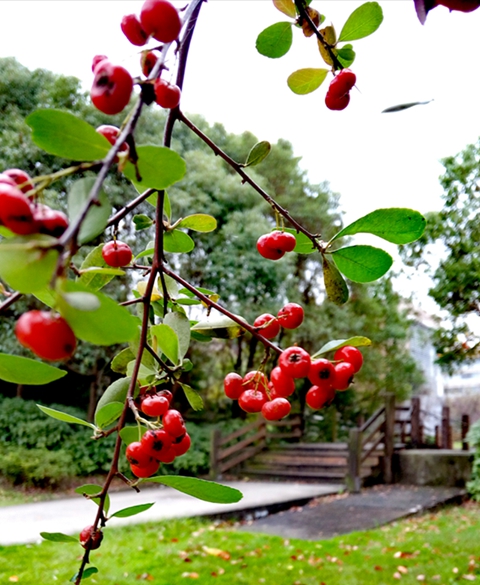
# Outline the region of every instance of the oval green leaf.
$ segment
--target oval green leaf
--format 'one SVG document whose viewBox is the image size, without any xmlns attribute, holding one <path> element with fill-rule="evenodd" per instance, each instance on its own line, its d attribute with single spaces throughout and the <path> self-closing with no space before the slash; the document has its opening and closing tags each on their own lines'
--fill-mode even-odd
<svg viewBox="0 0 480 585">
<path fill-rule="evenodd" d="M 178 340 L 179 358 L 182 359 L 186 354 L 189 348 L 191 335 L 190 328 L 190 323 L 187 317 L 181 313 L 174 311 L 167 314 L 164 319 L 164 324 L 169 326 L 173 329 L 177 336 Z"/>
<path fill-rule="evenodd" d="M 143 435 L 147 430 L 147 428 L 140 426 L 125 426 L 119 433 L 122 440 L 127 445 L 133 442 L 139 441 Z"/>
<path fill-rule="evenodd" d="M 0 276 L 10 287 L 19 292 L 28 294 L 45 289 L 51 280 L 55 269 L 58 257 L 58 251 L 51 249 L 46 249 L 45 246 L 56 241 L 53 237 L 37 235 L 11 238 L 0 242 Z"/>
<path fill-rule="evenodd" d="M 256 47 L 258 52 L 263 55 L 270 58 L 279 58 L 285 55 L 289 50 L 292 44 L 293 38 L 292 23 L 286 22 L 279 22 L 268 27 L 259 34 L 256 41 Z"/>
<path fill-rule="evenodd" d="M 131 180 L 135 187 L 140 193 L 149 188 L 160 190 L 165 189 L 171 185 L 179 181 L 184 177 L 186 170 L 186 166 L 185 162 L 177 153 L 167 147 L 147 145 L 137 147 L 138 161 L 138 170 L 142 181 L 137 181 L 137 175 L 135 167 L 132 163 L 128 162 L 123 172 L 126 177 Z"/>
<path fill-rule="evenodd" d="M 133 353 L 130 348 L 125 348 L 116 355 L 111 362 L 110 367 L 114 372 L 124 375 L 126 374 L 128 363 L 135 359 L 135 355 Z"/>
<path fill-rule="evenodd" d="M 52 109 L 41 109 L 32 113 L 26 118 L 26 122 L 32 129 L 32 139 L 35 144 L 50 154 L 64 158 L 79 161 L 93 161 L 103 159 L 110 149 L 111 145 L 106 138 L 98 133 L 90 124 L 68 112 Z"/>
<path fill-rule="evenodd" d="M 76 417 L 63 412 L 40 405 L 36 404 L 38 408 L 47 415 L 55 419 L 72 424 L 78 424 L 89 427 L 95 430 L 95 425 L 86 421 Z"/>
<path fill-rule="evenodd" d="M 93 496 L 102 492 L 102 486 L 95 484 L 85 484 L 74 489 L 76 493 L 82 495 Z M 107 493 L 104 502 L 104 511 L 107 515 L 110 507 L 110 497 Z M 91 497 L 88 499 L 98 505 L 100 504 L 100 497 L 92 498 Z"/>
<path fill-rule="evenodd" d="M 29 358 L 0 353 L 0 379 L 4 380 L 11 383 L 27 385 L 44 385 L 64 377 L 68 372 Z"/>
<path fill-rule="evenodd" d="M 193 410 L 198 411 L 203 410 L 204 406 L 203 400 L 201 396 L 196 392 L 187 384 L 180 383 L 180 385 L 184 391 L 186 397 L 189 403 Z"/>
<path fill-rule="evenodd" d="M 312 359 L 317 359 L 321 356 L 328 352 L 335 351 L 340 348 L 345 346 L 362 347 L 371 345 L 371 341 L 369 338 L 361 336 L 355 336 L 350 338 L 341 340 L 332 340 L 327 343 L 319 350 L 312 355 Z"/>
<path fill-rule="evenodd" d="M 131 377 L 124 377 L 115 381 L 109 386 L 107 388 L 100 398 L 97 404 L 95 414 L 95 418 L 97 417 L 97 413 L 105 406 L 111 403 L 124 403 L 126 399 L 131 380 Z M 123 351 L 130 351 L 128 348 Z"/>
<path fill-rule="evenodd" d="M 113 279 L 115 275 L 119 275 L 124 274 L 124 271 L 108 267 L 102 256 L 103 243 L 93 249 L 86 257 L 81 265 L 80 270 L 81 275 L 77 280 L 85 286 L 94 291 L 100 290 L 104 286 Z M 102 272 L 99 271 L 100 268 Z"/>
<path fill-rule="evenodd" d="M 151 326 L 150 331 L 151 335 L 155 337 L 157 341 L 157 346 L 166 357 L 176 366 L 179 362 L 179 341 L 176 332 L 169 325 L 163 324 Z"/>
<path fill-rule="evenodd" d="M 370 246 L 359 245 L 342 248 L 333 252 L 332 255 L 336 265 L 340 272 L 352 281 L 363 283 L 370 282 L 379 279 L 389 270 L 393 263 L 393 259 L 388 253 L 381 249 Z"/>
<path fill-rule="evenodd" d="M 216 219 L 212 216 L 205 214 L 194 214 L 184 218 L 179 222 L 178 227 L 179 227 L 205 233 L 214 231 L 217 227 L 217 223 Z"/>
<path fill-rule="evenodd" d="M 109 426 L 119 418 L 124 408 L 124 404 L 120 402 L 110 402 L 101 408 L 96 410 L 95 419 L 96 426 L 101 429 L 103 429 Z"/>
<path fill-rule="evenodd" d="M 142 480 L 156 483 L 160 483 L 173 488 L 186 494 L 201 500 L 214 503 L 230 504 L 238 502 L 243 498 L 243 494 L 237 489 L 210 481 L 195 478 L 179 476 L 159 476 Z"/>
<path fill-rule="evenodd" d="M 347 68 L 351 66 L 355 60 L 356 54 L 351 45 L 348 44 L 343 47 L 338 49 L 335 49 L 335 53 L 339 61 L 344 68 Z"/>
<path fill-rule="evenodd" d="M 295 236 L 296 240 L 296 245 L 293 251 L 299 254 L 310 254 L 319 251 L 313 245 L 312 241 L 302 232 L 297 233 L 295 229 L 289 228 L 284 228 L 284 231 L 288 232 Z"/>
<path fill-rule="evenodd" d="M 328 69 L 317 68 L 303 68 L 305 69 L 300 69 L 294 72 L 288 77 L 287 82 L 290 89 L 295 93 L 299 95 L 306 95 L 318 89 L 325 79 L 328 73 Z"/>
<path fill-rule="evenodd" d="M 62 533 L 57 532 L 53 533 L 45 532 L 41 532 L 40 535 L 43 539 L 48 540 L 54 542 L 58 542 L 79 543 L 78 538 L 73 537 Z"/>
<path fill-rule="evenodd" d="M 325 256 L 322 257 L 323 267 L 323 275 L 325 287 L 328 299 L 336 305 L 341 305 L 347 302 L 349 297 L 349 293 L 348 288 L 344 279 L 338 270 L 334 263 L 330 262 Z"/>
<path fill-rule="evenodd" d="M 97 573 L 98 573 L 98 569 L 92 566 L 85 569 L 82 574 L 82 580 L 88 579 L 89 578 L 93 575 Z M 70 582 L 75 583 L 78 579 L 79 574 L 78 572 L 70 578 Z"/>
<path fill-rule="evenodd" d="M 340 34 L 339 42 L 351 41 L 363 38 L 370 35 L 378 29 L 383 20 L 383 10 L 377 2 L 367 2 L 355 10 L 348 18 Z"/>
<path fill-rule="evenodd" d="M 221 315 L 213 315 L 215 316 L 210 316 L 196 323 L 191 329 L 192 331 L 204 336 L 211 337 L 215 337 L 225 339 L 232 339 L 243 335 L 245 330 L 238 324 L 227 316 Z"/>
<path fill-rule="evenodd" d="M 155 503 L 148 503 L 146 504 L 142 504 L 129 507 L 120 510 L 112 514 L 109 518 L 115 517 L 124 518 L 133 516 L 141 513 L 151 508 Z"/>
<path fill-rule="evenodd" d="M 154 222 L 151 218 L 146 215 L 142 214 L 141 214 L 133 216 L 133 220 L 136 232 L 137 231 L 139 231 L 150 228 L 154 223 Z"/>
<path fill-rule="evenodd" d="M 73 308 L 82 311 L 93 311 L 97 310 L 100 306 L 100 302 L 98 298 L 92 293 L 86 292 L 73 292 L 71 293 L 66 293 L 62 295 L 63 300 Z"/>
<path fill-rule="evenodd" d="M 268 156 L 271 150 L 271 144 L 267 141 L 261 141 L 253 146 L 248 155 L 246 161 L 243 166 L 245 167 L 258 165 Z"/>
<path fill-rule="evenodd" d="M 195 244 L 192 238 L 187 234 L 179 230 L 175 230 L 164 233 L 164 251 L 172 253 L 187 253 L 191 252 L 195 248 Z M 145 255 L 145 251 L 143 254 Z"/>
<path fill-rule="evenodd" d="M 87 243 L 103 233 L 106 227 L 111 214 L 112 209 L 107 196 L 102 189 L 98 196 L 98 200 L 99 204 L 91 206 L 80 229 L 77 241 L 81 244 Z M 95 182 L 95 177 L 86 177 L 75 182 L 70 189 L 68 195 L 68 215 L 71 223 L 82 213 L 91 190 Z"/>
</svg>

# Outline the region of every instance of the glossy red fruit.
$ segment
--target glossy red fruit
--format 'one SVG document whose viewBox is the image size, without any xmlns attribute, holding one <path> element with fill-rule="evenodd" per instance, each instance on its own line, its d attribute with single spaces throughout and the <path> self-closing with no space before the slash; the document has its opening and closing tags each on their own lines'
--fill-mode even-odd
<svg viewBox="0 0 480 585">
<path fill-rule="evenodd" d="M 177 457 L 182 455 L 186 453 L 189 449 L 191 445 L 191 439 L 187 432 L 181 437 L 177 438 L 172 444 L 172 448 L 174 452 Z"/>
<path fill-rule="evenodd" d="M 34 218 L 33 209 L 29 199 L 16 187 L 14 187 L 6 182 L 0 182 L 0 222 L 17 235 L 26 235 L 34 233 L 38 233 L 38 225 Z"/>
<path fill-rule="evenodd" d="M 287 397 L 293 394 L 295 390 L 295 383 L 293 378 L 285 373 L 280 367 L 274 367 L 270 375 L 270 380 L 274 390 L 275 396 L 280 397 Z"/>
<path fill-rule="evenodd" d="M 263 314 L 256 318 L 253 325 L 258 331 L 261 335 L 267 339 L 272 339 L 279 333 L 280 329 L 280 325 L 278 319 L 272 315 L 267 313 L 268 314 Z"/>
<path fill-rule="evenodd" d="M 144 466 L 130 464 L 130 468 L 132 472 L 136 477 L 141 478 L 146 478 L 150 477 L 158 471 L 160 464 L 159 460 L 152 459 L 149 463 Z"/>
<path fill-rule="evenodd" d="M 90 94 L 93 103 L 97 109 L 106 114 L 113 115 L 120 113 L 128 105 L 133 88 L 133 81 L 128 71 L 124 68 L 118 65 L 113 65 L 109 60 L 103 60 L 98 63 L 94 72 L 95 75 Z"/>
<path fill-rule="evenodd" d="M 98 64 L 105 60 L 108 60 L 108 57 L 105 55 L 95 55 L 92 60 L 92 72 L 95 72 L 95 70 Z"/>
<path fill-rule="evenodd" d="M 149 77 L 154 67 L 158 60 L 156 54 L 150 51 L 149 52 L 143 51 L 141 57 L 141 64 L 142 72 L 145 77 Z"/>
<path fill-rule="evenodd" d="M 140 21 L 143 29 L 147 35 L 152 36 L 158 41 L 164 43 L 170 43 L 177 39 L 181 29 L 181 21 L 177 9 L 171 3 L 166 0 L 146 0 L 141 8 L 140 17 Z"/>
<path fill-rule="evenodd" d="M 311 358 L 309 354 L 302 347 L 292 346 L 283 351 L 279 358 L 279 366 L 285 374 L 290 376 L 293 378 L 303 378 L 307 376 L 310 370 Z"/>
<path fill-rule="evenodd" d="M 261 256 L 267 259 L 273 260 L 277 260 L 283 257 L 285 253 L 284 251 L 274 248 L 269 245 L 270 239 L 270 234 L 263 234 L 257 241 L 257 249 Z"/>
<path fill-rule="evenodd" d="M 334 96 L 328 91 L 325 98 L 325 103 L 328 109 L 335 111 L 339 111 L 345 109 L 348 105 L 350 100 L 350 96 L 348 93 L 343 96 L 339 97 Z"/>
<path fill-rule="evenodd" d="M 165 389 L 157 392 L 157 395 L 165 397 L 168 400 L 169 404 L 172 402 L 173 396 L 172 392 L 169 392 L 171 391 Z"/>
<path fill-rule="evenodd" d="M 284 252 L 289 252 L 293 251 L 296 246 L 296 239 L 294 235 L 288 232 L 276 230 L 268 234 L 269 238 L 268 245 L 273 248 L 280 250 Z"/>
<path fill-rule="evenodd" d="M 347 362 L 340 362 L 334 365 L 335 375 L 334 379 L 333 386 L 335 390 L 342 391 L 347 389 L 350 385 L 353 380 L 354 374 L 354 367 L 351 363 Z"/>
<path fill-rule="evenodd" d="M 148 39 L 148 35 L 143 29 L 139 19 L 135 14 L 130 14 L 123 17 L 121 23 L 121 29 L 124 34 L 131 44 L 138 46 L 144 46 Z"/>
<path fill-rule="evenodd" d="M 165 396 L 157 395 L 148 395 L 141 401 L 141 411 L 148 416 L 153 417 L 157 417 L 162 416 L 166 413 L 169 408 L 170 404 L 169 400 Z"/>
<path fill-rule="evenodd" d="M 25 194 L 34 189 L 34 185 L 32 181 L 30 176 L 23 170 L 14 168 L 5 170 L 2 174 L 7 176 L 12 179 L 17 187 Z"/>
<path fill-rule="evenodd" d="M 120 130 L 116 126 L 110 125 L 102 125 L 98 127 L 97 126 L 96 131 L 105 137 L 109 141 L 111 145 L 115 144 L 119 134 L 120 134 Z M 129 147 L 125 142 L 120 145 L 119 152 L 129 152 Z M 118 162 L 118 157 L 116 157 L 115 162 Z"/>
<path fill-rule="evenodd" d="M 59 315 L 44 311 L 33 310 L 23 314 L 18 320 L 15 326 L 15 334 L 20 344 L 28 348 L 38 356 L 46 360 L 53 361 L 58 361 L 70 358 L 74 353 L 76 346 L 76 339 L 72 330 L 66 321 Z"/>
<path fill-rule="evenodd" d="M 328 388 L 324 387 L 312 386 L 308 391 L 306 395 L 306 402 L 309 407 L 315 410 L 318 410 L 331 403 L 335 396 L 335 391 L 332 387 Z"/>
<path fill-rule="evenodd" d="M 250 371 L 244 376 L 243 381 L 243 390 L 258 390 L 265 393 L 268 388 L 268 379 L 266 375 L 262 372 L 258 371 Z"/>
<path fill-rule="evenodd" d="M 239 398 L 238 401 L 239 406 L 243 410 L 248 413 L 257 413 L 261 411 L 263 406 L 268 400 L 267 395 L 263 392 L 259 390 L 254 390 L 250 389 L 244 391 Z"/>
<path fill-rule="evenodd" d="M 181 89 L 177 86 L 161 78 L 156 79 L 154 84 L 155 100 L 157 104 L 166 109 L 171 109 L 175 108 L 179 105 L 181 96 Z"/>
<path fill-rule="evenodd" d="M 363 364 L 363 356 L 359 349 L 355 347 L 351 346 L 345 346 L 340 348 L 335 352 L 334 357 L 334 361 L 343 361 L 348 362 L 352 364 L 354 368 L 354 373 L 357 373 L 361 368 Z"/>
<path fill-rule="evenodd" d="M 274 421 L 279 420 L 283 418 L 289 414 L 291 410 L 291 404 L 286 398 L 282 397 L 277 397 L 272 400 L 265 403 L 262 407 L 261 411 L 262 415 L 266 420 L 270 421 Z"/>
<path fill-rule="evenodd" d="M 94 550 L 99 548 L 103 539 L 103 535 L 102 531 L 98 527 L 94 532 L 93 525 L 87 527 L 82 530 L 79 536 L 80 543 L 82 547 L 90 550 Z"/>
<path fill-rule="evenodd" d="M 149 453 L 147 453 L 144 446 L 140 441 L 136 441 L 129 444 L 126 449 L 126 457 L 129 463 L 137 466 L 144 467 L 148 466 L 151 462 L 152 458 Z"/>
<path fill-rule="evenodd" d="M 225 376 L 224 381 L 224 389 L 225 395 L 229 398 L 233 400 L 238 400 L 238 399 L 245 389 L 243 386 L 243 377 L 233 371 Z"/>
<path fill-rule="evenodd" d="M 331 82 L 329 87 L 328 92 L 331 96 L 336 98 L 340 98 L 347 94 L 352 89 L 356 82 L 356 75 L 349 69 L 344 69 L 337 73 L 337 74 Z"/>
<path fill-rule="evenodd" d="M 2 184 L 6 184 L 13 187 L 17 187 L 17 186 L 14 180 L 10 177 L 4 173 L 1 173 L 0 176 L 0 183 Z"/>
<path fill-rule="evenodd" d="M 172 436 L 163 429 L 157 430 L 149 430 L 142 436 L 141 443 L 145 452 L 155 459 L 158 460 L 160 453 L 167 451 L 170 447 L 172 443 Z"/>
<path fill-rule="evenodd" d="M 133 255 L 131 249 L 127 244 L 117 240 L 113 240 L 105 244 L 102 249 L 102 256 L 107 265 L 114 267 L 120 267 L 127 266 L 131 262 Z"/>
<path fill-rule="evenodd" d="M 287 303 L 277 314 L 280 325 L 286 329 L 295 329 L 301 325 L 304 319 L 304 311 L 302 307 L 298 304 L 294 303 Z"/>
<path fill-rule="evenodd" d="M 310 368 L 308 374 L 308 378 L 312 384 L 326 389 L 333 388 L 335 377 L 335 369 L 333 364 L 327 359 L 321 358 L 311 362 Z"/>
<path fill-rule="evenodd" d="M 442 5 L 450 9 L 450 11 L 460 11 L 466 13 L 476 10 L 480 5 L 480 1 L 476 0 L 437 0 L 436 3 L 438 5 Z"/>
<path fill-rule="evenodd" d="M 38 226 L 39 233 L 50 235 L 58 238 L 65 232 L 69 225 L 68 217 L 61 211 L 52 209 L 46 205 L 42 204 L 36 204 L 33 209 L 34 219 Z"/>
<path fill-rule="evenodd" d="M 158 458 L 159 462 L 164 463 L 171 463 L 175 460 L 176 456 L 176 452 L 172 444 L 168 449 L 164 450 L 160 453 L 159 452 Z"/>
<path fill-rule="evenodd" d="M 176 438 L 181 436 L 185 434 L 186 430 L 185 423 L 183 418 L 180 412 L 174 409 L 170 409 L 164 414 L 162 421 L 164 430 L 172 436 Z"/>
</svg>

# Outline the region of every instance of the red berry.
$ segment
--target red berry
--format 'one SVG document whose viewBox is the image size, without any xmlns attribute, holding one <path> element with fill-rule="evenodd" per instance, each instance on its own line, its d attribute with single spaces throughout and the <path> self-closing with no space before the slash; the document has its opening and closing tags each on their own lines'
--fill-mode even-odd
<svg viewBox="0 0 480 585">
<path fill-rule="evenodd" d="M 476 0 L 436 0 L 436 5 L 442 5 L 449 8 L 451 12 L 452 11 L 459 11 L 467 13 L 476 10 L 480 5 L 480 1 Z"/>
<path fill-rule="evenodd" d="M 287 303 L 277 314 L 280 325 L 286 329 L 294 329 L 298 327 L 302 324 L 304 317 L 304 312 L 303 308 L 299 305 L 295 303 Z"/>
<path fill-rule="evenodd" d="M 164 429 L 169 434 L 174 437 L 179 437 L 185 434 L 186 430 L 184 419 L 179 411 L 173 409 L 169 409 L 164 415 L 162 421 Z"/>
<path fill-rule="evenodd" d="M 94 72 L 95 75 L 90 94 L 93 103 L 97 109 L 106 114 L 113 115 L 120 113 L 128 105 L 133 88 L 133 81 L 128 71 L 124 68 L 117 65 L 113 65 L 109 60 L 103 60 L 98 63 Z"/>
<path fill-rule="evenodd" d="M 328 388 L 324 387 L 312 386 L 308 391 L 306 395 L 306 402 L 309 407 L 315 410 L 321 409 L 322 407 L 331 403 L 335 396 L 335 391 L 332 387 Z"/>
<path fill-rule="evenodd" d="M 274 367 L 270 375 L 270 379 L 276 396 L 283 397 L 287 397 L 294 393 L 295 389 L 295 383 L 293 378 L 284 373 L 284 371 L 279 367 Z"/>
<path fill-rule="evenodd" d="M 279 420 L 283 418 L 289 414 L 291 410 L 291 405 L 289 401 L 285 398 L 281 397 L 277 397 L 272 400 L 265 403 L 262 407 L 261 411 L 262 415 L 266 420 L 271 421 Z"/>
<path fill-rule="evenodd" d="M 273 260 L 277 260 L 283 257 L 285 253 L 284 251 L 274 248 L 269 245 L 270 239 L 270 234 L 263 234 L 257 241 L 257 249 L 261 256 L 267 259 Z"/>
<path fill-rule="evenodd" d="M 107 264 L 112 267 L 120 267 L 127 266 L 131 262 L 133 255 L 130 248 L 127 244 L 117 240 L 113 240 L 105 244 L 102 249 L 102 257 Z"/>
<path fill-rule="evenodd" d="M 243 379 L 238 373 L 232 372 L 225 376 L 224 381 L 224 389 L 225 395 L 229 398 L 233 400 L 238 400 L 238 399 L 245 389 L 243 386 Z"/>
<path fill-rule="evenodd" d="M 104 55 L 95 55 L 92 60 L 92 72 L 95 72 L 95 70 L 98 64 L 105 60 L 108 60 L 108 57 Z"/>
<path fill-rule="evenodd" d="M 169 43 L 177 39 L 181 29 L 181 21 L 177 9 L 171 3 L 166 0 L 146 0 L 143 5 L 140 14 L 140 20 L 143 28 L 147 35 L 152 36 L 158 41 L 164 43 Z"/>
<path fill-rule="evenodd" d="M 243 381 L 243 390 L 258 390 L 265 393 L 268 388 L 268 379 L 264 373 L 259 371 L 250 371 L 244 376 Z"/>
<path fill-rule="evenodd" d="M 15 185 L 26 195 L 30 190 L 34 189 L 34 185 L 32 181 L 30 176 L 23 170 L 13 168 L 15 169 L 7 169 L 2 174 L 7 176 L 14 181 Z"/>
<path fill-rule="evenodd" d="M 143 466 L 132 464 L 130 464 L 131 471 L 136 477 L 141 478 L 146 478 L 150 477 L 155 474 L 158 470 L 160 464 L 158 460 L 152 459 L 147 465 Z"/>
<path fill-rule="evenodd" d="M 296 239 L 294 235 L 288 232 L 276 230 L 268 234 L 269 238 L 268 245 L 273 248 L 280 250 L 284 252 L 292 252 L 296 246 Z"/>
<path fill-rule="evenodd" d="M 181 437 L 176 439 L 172 444 L 172 448 L 174 452 L 177 457 L 182 455 L 186 453 L 189 449 L 191 445 L 191 439 L 187 432 Z"/>
<path fill-rule="evenodd" d="M 0 176 L 0 183 L 6 184 L 13 187 L 17 187 L 17 186 L 14 180 L 10 177 L 4 173 L 1 173 Z"/>
<path fill-rule="evenodd" d="M 302 347 L 292 346 L 283 351 L 279 358 L 279 365 L 283 372 L 293 378 L 303 378 L 307 376 L 309 372 L 311 361 L 310 355 Z"/>
<path fill-rule="evenodd" d="M 175 460 L 176 456 L 176 452 L 172 444 L 168 449 L 164 450 L 160 453 L 158 455 L 158 460 L 163 463 L 171 463 Z"/>
<path fill-rule="evenodd" d="M 340 348 L 335 352 L 334 357 L 334 361 L 343 361 L 348 362 L 352 364 L 354 368 L 354 373 L 356 373 L 361 369 L 363 362 L 363 357 L 361 352 L 356 347 L 350 346 L 345 346 Z"/>
<path fill-rule="evenodd" d="M 172 402 L 173 396 L 172 392 L 169 392 L 171 391 L 165 389 L 157 392 L 157 395 L 165 397 L 168 400 L 169 404 Z"/>
<path fill-rule="evenodd" d="M 16 187 L 12 186 L 6 182 L 0 182 L 0 222 L 17 235 L 26 235 L 34 233 L 38 233 L 38 225 L 34 218 L 33 209 L 29 199 Z"/>
<path fill-rule="evenodd" d="M 130 43 L 136 46 L 144 46 L 148 39 L 148 35 L 143 29 L 141 24 L 138 18 L 135 14 L 131 14 L 123 16 L 121 23 L 121 29 Z"/>
<path fill-rule="evenodd" d="M 178 86 L 170 83 L 162 78 L 155 79 L 154 89 L 156 98 L 155 100 L 157 104 L 164 108 L 169 109 L 175 108 L 179 105 L 181 96 L 181 91 Z"/>
<path fill-rule="evenodd" d="M 53 236 L 58 238 L 65 232 L 69 225 L 68 217 L 61 211 L 52 209 L 46 205 L 42 204 L 36 204 L 34 208 L 34 219 L 38 225 L 38 232 Z"/>
<path fill-rule="evenodd" d="M 152 458 L 149 453 L 147 453 L 143 444 L 140 441 L 129 443 L 126 449 L 126 458 L 130 464 L 142 467 L 148 466 L 151 462 Z"/>
<path fill-rule="evenodd" d="M 94 550 L 99 548 L 103 539 L 103 535 L 102 530 L 98 528 L 94 531 L 92 526 L 88 526 L 82 530 L 79 536 L 80 544 L 85 548 L 90 550 Z"/>
<path fill-rule="evenodd" d="M 72 356 L 76 347 L 76 339 L 72 330 L 63 317 L 46 311 L 33 310 L 23 314 L 16 323 L 15 330 L 15 334 L 20 344 L 28 348 L 38 356 L 46 360 L 53 361 L 65 360 Z"/>
<path fill-rule="evenodd" d="M 338 391 L 342 391 L 347 389 L 353 380 L 354 374 L 354 367 L 351 363 L 347 362 L 340 362 L 334 365 L 335 375 L 333 383 L 333 387 Z"/>
<path fill-rule="evenodd" d="M 115 126 L 111 125 L 102 125 L 98 127 L 97 126 L 96 131 L 105 137 L 109 141 L 111 145 L 115 145 L 117 139 L 120 132 L 119 128 Z M 128 152 L 129 148 L 127 144 L 123 142 L 120 147 L 119 152 Z M 117 160 L 118 163 L 118 157 Z"/>
<path fill-rule="evenodd" d="M 149 52 L 143 51 L 141 58 L 141 64 L 142 72 L 145 77 L 149 77 L 154 67 L 158 60 L 157 56 L 153 52 L 149 51 Z"/>
<path fill-rule="evenodd" d="M 141 411 L 148 416 L 155 417 L 163 416 L 169 408 L 170 404 L 169 400 L 165 396 L 157 395 L 148 395 L 141 401 Z"/>
<path fill-rule="evenodd" d="M 272 339 L 278 334 L 280 330 L 280 326 L 279 322 L 276 317 L 272 315 L 267 313 L 268 314 L 263 314 L 256 318 L 253 324 L 254 327 L 258 329 L 258 331 L 261 335 L 267 339 Z"/>
<path fill-rule="evenodd" d="M 268 400 L 267 396 L 263 391 L 257 390 L 248 389 L 243 392 L 238 400 L 239 407 L 246 412 L 251 413 L 257 413 L 261 411 L 263 406 Z"/>
<path fill-rule="evenodd" d="M 333 364 L 327 359 L 321 358 L 311 362 L 308 377 L 311 383 L 322 388 L 332 388 L 335 377 L 335 369 Z"/>
<path fill-rule="evenodd" d="M 352 88 L 356 82 L 356 76 L 351 70 L 347 69 L 343 69 L 337 74 L 331 82 L 328 91 L 332 97 L 340 98 L 347 94 Z"/>
<path fill-rule="evenodd" d="M 172 436 L 163 429 L 157 430 L 149 430 L 142 436 L 141 443 L 145 452 L 155 459 L 158 460 L 160 453 L 167 451 L 170 447 L 172 443 Z"/>
<path fill-rule="evenodd" d="M 325 103 L 328 109 L 338 111 L 345 109 L 348 105 L 350 100 L 350 96 L 348 93 L 341 97 L 337 97 L 327 92 L 325 99 Z"/>
</svg>

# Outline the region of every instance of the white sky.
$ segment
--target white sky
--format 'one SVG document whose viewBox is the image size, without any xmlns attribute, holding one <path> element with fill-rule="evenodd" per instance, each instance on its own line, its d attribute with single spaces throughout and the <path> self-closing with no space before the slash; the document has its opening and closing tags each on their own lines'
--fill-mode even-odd
<svg viewBox="0 0 480 585">
<path fill-rule="evenodd" d="M 423 212 L 441 208 L 439 177 L 442 171 L 439 159 L 456 153 L 480 136 L 480 82 L 476 65 L 480 24 L 480 10 L 469 14 L 451 13 L 442 6 L 429 13 L 426 25 L 422 27 L 416 17 L 413 0 L 379 0 L 384 12 L 384 22 L 374 35 L 353 43 L 357 58 L 352 68 L 356 72 L 358 92 L 353 90 L 349 107 L 341 112 L 331 112 L 323 105 L 327 84 L 308 96 L 295 96 L 286 85 L 287 76 L 297 68 L 323 66 L 313 39 L 306 39 L 295 29 L 293 48 L 287 56 L 273 61 L 259 55 L 255 48 L 256 35 L 267 26 L 287 18 L 275 9 L 270 0 L 209 0 L 202 9 L 190 56 L 182 102 L 183 111 L 203 114 L 209 122 L 222 122 L 230 132 L 252 131 L 261 140 L 289 139 L 313 182 L 329 180 L 332 188 L 341 194 L 347 222 L 379 207 L 411 207 Z M 93 54 L 104 54 L 127 67 L 134 76 L 139 72 L 137 50 L 123 36 L 119 24 L 123 15 L 139 11 L 142 2 L 134 0 L 4 1 L 0 2 L 0 56 L 14 56 L 28 68 L 43 67 L 51 71 L 78 76 L 88 90 L 92 80 L 91 61 Z M 364 2 L 354 0 L 313 2 L 339 32 L 349 13 Z M 394 114 L 381 114 L 381 109 L 401 103 L 434 99 L 432 103 Z"/>
</svg>

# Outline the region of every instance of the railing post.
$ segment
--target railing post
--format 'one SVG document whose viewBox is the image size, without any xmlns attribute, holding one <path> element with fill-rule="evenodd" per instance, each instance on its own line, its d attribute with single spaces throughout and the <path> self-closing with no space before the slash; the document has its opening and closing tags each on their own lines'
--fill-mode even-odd
<svg viewBox="0 0 480 585">
<path fill-rule="evenodd" d="M 450 424 L 450 410 L 448 406 L 443 406 L 442 409 L 441 435 L 441 449 L 450 449 L 450 432 L 449 428 Z"/>
<path fill-rule="evenodd" d="M 219 476 L 219 467 L 218 454 L 220 447 L 221 434 L 219 429 L 213 429 L 211 435 L 210 458 L 210 472 L 209 474 L 211 479 L 217 479 Z"/>
<path fill-rule="evenodd" d="M 349 433 L 348 456 L 348 469 L 346 479 L 347 488 L 349 492 L 358 493 L 361 487 L 360 469 L 361 463 L 362 443 L 361 445 L 362 435 L 359 428 L 352 428 Z"/>
<path fill-rule="evenodd" d="M 395 418 L 395 395 L 392 393 L 385 393 L 385 424 L 384 447 L 384 481 L 388 484 L 393 483 L 393 464 L 394 442 Z"/>
<path fill-rule="evenodd" d="M 419 448 L 422 443 L 421 433 L 420 410 L 420 397 L 412 397 L 411 402 L 411 442 L 413 448 Z"/>
<path fill-rule="evenodd" d="M 469 445 L 466 438 L 469 430 L 470 425 L 469 420 L 469 416 L 468 414 L 464 414 L 462 415 L 461 424 L 461 430 L 462 450 L 464 451 L 468 451 L 469 449 Z"/>
</svg>

